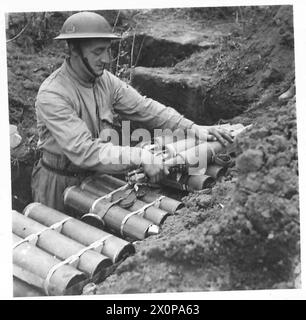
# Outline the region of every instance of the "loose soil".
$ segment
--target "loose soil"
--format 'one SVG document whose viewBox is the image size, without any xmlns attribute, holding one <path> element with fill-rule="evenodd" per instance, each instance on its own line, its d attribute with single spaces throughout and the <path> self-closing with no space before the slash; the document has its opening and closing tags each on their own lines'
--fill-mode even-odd
<svg viewBox="0 0 306 320">
<path fill-rule="evenodd" d="M 85 291 L 84 294 L 170 292 L 248 289 L 300 288 L 300 244 L 296 115 L 295 94 L 280 100 L 280 94 L 295 86 L 293 17 L 292 6 L 260 6 L 262 7 L 201 8 L 150 10 L 122 10 L 119 15 L 114 11 L 102 12 L 124 37 L 123 41 L 114 44 L 114 57 L 120 52 L 120 60 L 113 63 L 113 71 L 123 78 L 131 80 L 140 92 L 174 107 L 202 125 L 228 121 L 232 123 L 253 124 L 252 129 L 237 138 L 236 165 L 218 181 L 209 195 L 206 190 L 179 195 L 186 206 L 165 221 L 160 234 L 135 243 L 136 254 L 126 259 L 104 282 Z M 34 103 L 39 85 L 54 70 L 59 67 L 65 55 L 64 43 L 55 43 L 52 39 L 69 13 L 26 14 L 29 26 L 23 34 L 7 44 L 10 122 L 17 125 L 23 139 L 22 145 L 11 151 L 13 208 L 20 211 L 31 201 L 30 182 L 30 171 L 39 154 L 36 149 L 37 137 Z M 11 38 L 26 24 L 24 14 L 13 14 L 10 18 L 10 26 L 6 37 Z M 148 82 L 135 80 L 138 75 L 142 79 L 144 73 Z M 165 84 L 155 75 L 161 75 L 169 82 Z M 130 69 L 131 55 L 134 62 Z"/>
</svg>

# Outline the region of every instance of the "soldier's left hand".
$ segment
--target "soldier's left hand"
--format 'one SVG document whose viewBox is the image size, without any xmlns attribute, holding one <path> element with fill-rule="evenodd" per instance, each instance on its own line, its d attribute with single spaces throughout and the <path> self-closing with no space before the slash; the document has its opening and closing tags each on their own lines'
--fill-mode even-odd
<svg viewBox="0 0 306 320">
<path fill-rule="evenodd" d="M 216 126 L 202 126 L 194 124 L 191 128 L 194 132 L 196 136 L 199 140 L 206 141 L 218 141 L 224 146 L 225 146 L 229 143 L 233 143 L 233 138 L 231 134 L 228 130 L 220 128 Z"/>
</svg>

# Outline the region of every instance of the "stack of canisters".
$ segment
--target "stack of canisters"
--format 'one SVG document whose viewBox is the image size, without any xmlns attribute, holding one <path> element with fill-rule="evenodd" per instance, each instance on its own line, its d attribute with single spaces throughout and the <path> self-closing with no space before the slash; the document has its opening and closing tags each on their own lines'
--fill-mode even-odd
<svg viewBox="0 0 306 320">
<path fill-rule="evenodd" d="M 234 163 L 230 155 L 234 155 L 235 143 L 231 144 L 227 142 L 224 146 L 218 141 L 207 141 L 203 142 L 191 137 L 187 138 L 177 137 L 177 141 L 173 142 L 174 136 L 161 136 L 154 139 L 154 144 L 148 144 L 144 143 L 143 147 L 148 149 L 153 153 L 162 155 L 165 165 L 172 169 L 182 166 L 186 166 L 187 170 L 186 172 L 179 170 L 171 170 L 169 175 L 160 182 L 165 185 L 176 189 L 188 191 L 200 190 L 212 187 L 217 179 L 224 175 L 229 167 L 233 165 Z M 249 128 L 251 125 L 246 127 L 241 124 L 230 125 L 230 124 L 217 126 L 223 128 L 229 131 L 234 139 L 240 134 Z"/>
<path fill-rule="evenodd" d="M 13 210 L 13 256 L 14 296 L 41 295 L 57 295 L 80 294 L 87 283 L 91 282 L 98 283 L 107 277 L 122 260 L 135 252 L 133 241 L 142 240 L 149 236 L 159 234 L 160 226 L 169 214 L 173 214 L 184 205 L 181 202 L 141 187 L 137 184 L 129 183 L 105 174 L 88 177 L 78 186 L 68 187 L 64 192 L 63 196 L 68 215 L 38 203 L 32 203 L 25 208 L 23 214 Z M 161 141 L 157 139 L 154 143 L 149 145 L 149 150 L 162 154 L 164 163 L 171 168 L 188 165 L 190 170 L 195 159 L 199 162 L 204 159 L 203 163 L 197 163 L 197 170 L 191 174 L 189 172 L 175 171 L 161 182 L 167 185 L 182 190 L 197 190 L 210 187 L 218 177 L 224 173 L 231 161 L 227 157 L 229 150 L 216 141 L 195 144 L 195 139 L 183 139 L 173 143 L 163 137 Z M 226 125 L 226 129 L 231 130 L 234 136 L 248 128 L 238 124 L 233 126 Z M 224 157 L 219 156 L 225 151 Z"/>
<path fill-rule="evenodd" d="M 182 203 L 173 199 L 149 191 L 141 193 L 123 181 L 108 175 L 101 175 L 85 179 L 81 185 L 67 188 L 64 193 L 64 202 L 68 209 L 73 210 L 73 217 L 39 203 L 31 203 L 24 209 L 23 214 L 13 210 L 13 256 L 14 296 L 59 295 L 66 295 L 81 294 L 84 286 L 90 282 L 99 283 L 109 275 L 120 262 L 128 256 L 135 253 L 133 240 L 141 240 L 151 235 L 158 234 L 162 223 L 168 215 L 172 214 L 182 207 Z"/>
</svg>

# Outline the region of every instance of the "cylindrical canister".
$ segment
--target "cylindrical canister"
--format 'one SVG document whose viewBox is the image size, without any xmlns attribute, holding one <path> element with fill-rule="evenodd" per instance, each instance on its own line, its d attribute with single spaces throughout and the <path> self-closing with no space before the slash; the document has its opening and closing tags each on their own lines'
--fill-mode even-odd
<svg viewBox="0 0 306 320">
<path fill-rule="evenodd" d="M 140 200 L 137 200 L 128 210 L 132 212 L 139 211 L 144 211 L 139 215 L 142 217 L 150 221 L 156 225 L 160 225 L 164 222 L 166 218 L 170 213 L 160 209 L 153 204 L 149 206 L 147 205 L 149 204 Z M 151 202 L 155 202 L 157 203 L 156 199 Z"/>
<path fill-rule="evenodd" d="M 36 221 L 37 221 L 44 225 L 49 227 L 57 223 L 63 222 L 59 231 L 64 235 L 86 246 L 88 246 L 98 241 L 102 240 L 101 245 L 93 249 L 112 259 L 113 263 L 116 263 L 135 253 L 134 245 L 129 242 L 116 236 L 94 227 L 87 224 L 74 218 L 70 217 L 63 213 L 39 203 L 30 203 L 24 210 L 24 214 Z"/>
<path fill-rule="evenodd" d="M 111 260 L 107 257 L 93 250 L 89 250 L 85 251 L 85 246 L 65 236 L 54 230 L 46 228 L 46 227 L 38 222 L 15 211 L 12 211 L 12 228 L 14 233 L 20 237 L 25 238 L 33 234 L 40 234 L 37 238 L 36 246 L 62 260 L 64 260 L 76 254 L 80 253 L 79 257 L 76 257 L 73 265 L 78 269 L 88 275 L 90 279 L 100 280 L 102 278 L 107 274 L 107 270 L 112 264 Z"/>
<path fill-rule="evenodd" d="M 42 296 L 46 295 L 42 291 L 35 287 L 30 285 L 27 283 L 15 277 L 13 277 L 13 296 L 16 297 L 33 297 Z"/>
<path fill-rule="evenodd" d="M 182 183 L 174 179 L 167 177 L 160 182 L 164 185 L 175 189 L 176 189 L 184 191 L 191 191 L 186 183 Z"/>
<path fill-rule="evenodd" d="M 167 144 L 173 143 L 174 137 L 173 139 L 173 135 L 163 135 L 161 136 L 155 137 L 154 139 L 154 143 L 158 149 L 162 149 L 162 147 L 163 147 Z"/>
<path fill-rule="evenodd" d="M 122 236 L 126 236 L 135 239 L 141 240 L 150 235 L 153 229 L 155 233 L 158 228 L 149 221 L 141 217 L 136 214 L 132 215 L 132 213 L 122 208 L 103 199 L 100 199 L 90 193 L 83 191 L 78 187 L 71 187 L 65 190 L 64 201 L 65 204 L 79 210 L 84 210 L 91 213 L 82 215 L 82 221 L 102 227 L 103 225 L 107 228 L 121 234 Z"/>
<path fill-rule="evenodd" d="M 103 175 L 95 177 L 94 180 L 100 186 L 102 185 L 108 188 L 115 189 L 121 187 L 127 183 L 124 181 L 112 176 L 105 174 L 103 174 Z M 164 197 L 159 203 L 159 208 L 169 213 L 173 214 L 183 206 L 183 203 L 174 199 L 168 197 Z M 149 203 L 156 200 L 160 196 L 152 192 L 148 192 L 141 198 L 144 202 Z"/>
<path fill-rule="evenodd" d="M 226 166 L 222 166 L 217 164 L 212 164 L 208 166 L 206 171 L 205 174 L 214 178 L 214 179 L 218 179 L 222 176 L 224 176 L 227 170 L 227 168 Z"/>
<path fill-rule="evenodd" d="M 174 132 L 174 134 L 164 134 L 160 136 L 154 137 L 154 143 L 160 149 L 166 145 L 169 144 L 175 143 L 178 141 L 184 140 L 186 137 L 185 133 L 182 129 L 181 131 Z"/>
<path fill-rule="evenodd" d="M 78 189 L 80 188 L 76 186 L 73 186 L 66 188 L 63 195 L 64 200 L 64 204 L 75 210 L 78 214 L 80 214 L 78 218 L 82 218 L 83 214 L 88 213 L 93 203 L 98 197 L 90 193 L 85 191 L 76 193 Z M 74 197 L 75 194 L 77 194 L 77 197 Z"/>
<path fill-rule="evenodd" d="M 164 197 L 160 199 L 159 204 L 159 208 L 162 208 L 163 210 L 172 214 L 176 213 L 179 209 L 181 209 L 184 205 L 183 203 L 174 199 L 168 197 Z M 160 195 L 154 193 L 149 191 L 141 199 L 147 203 L 150 203 L 154 201 L 156 201 L 156 199 L 160 198 Z"/>
<path fill-rule="evenodd" d="M 112 189 L 116 189 L 125 185 L 126 183 L 126 182 L 113 176 L 107 174 L 103 174 L 98 176 L 98 175 L 93 177 L 95 181 L 98 181 L 102 183 L 103 185 L 111 187 Z"/>
<path fill-rule="evenodd" d="M 184 181 L 178 181 L 174 179 L 168 178 L 162 180 L 162 183 L 167 186 L 177 189 L 187 191 L 201 190 L 206 188 L 210 188 L 215 182 L 215 180 L 213 177 L 205 175 L 190 175 L 189 177 L 188 175 Z"/>
<path fill-rule="evenodd" d="M 95 179 L 92 177 L 88 177 L 81 183 L 80 188 L 82 190 L 90 193 L 98 197 L 100 197 L 105 195 L 108 193 L 112 192 L 112 191 L 124 186 L 126 184 L 123 180 L 121 185 L 120 183 L 119 186 L 114 187 L 110 187 L 106 185 L 99 179 Z"/>
<path fill-rule="evenodd" d="M 61 265 L 61 260 L 58 259 L 28 242 L 20 242 L 24 240 L 13 233 L 13 241 L 14 245 L 13 250 L 13 275 L 27 283 L 47 291 L 46 294 L 51 295 L 80 294 L 86 281 L 86 277 L 85 274 L 73 267 L 65 264 Z"/>
<path fill-rule="evenodd" d="M 105 186 L 100 180 L 95 180 L 90 177 L 83 181 L 80 187 L 83 191 L 89 192 L 99 197 L 104 196 L 113 191 L 110 187 Z M 169 213 L 156 207 L 156 206 L 152 205 L 152 206 L 146 208 L 140 216 L 148 220 L 157 225 L 161 224 L 169 214 Z M 134 204 L 126 209 L 130 211 L 130 212 L 134 212 L 140 210 L 149 204 L 140 200 L 136 200 Z M 157 198 L 149 202 L 152 203 L 157 200 Z M 118 204 L 120 207 L 120 202 Z"/>
<path fill-rule="evenodd" d="M 212 187 L 215 183 L 215 179 L 213 177 L 205 175 L 196 175 L 192 176 L 193 175 L 189 176 L 187 183 L 190 190 L 200 190 Z"/>
<path fill-rule="evenodd" d="M 176 154 L 187 150 L 196 146 L 197 145 L 197 141 L 195 139 L 191 138 L 189 138 L 181 140 L 168 144 L 165 145 L 165 151 L 167 155 L 167 158 L 176 156 Z"/>
<path fill-rule="evenodd" d="M 206 167 L 214 161 L 214 156 L 224 150 L 224 148 L 221 143 L 217 141 L 212 141 L 214 142 L 209 142 L 201 143 L 187 150 L 179 152 L 177 156 L 169 159 L 165 160 L 165 164 L 171 167 L 172 166 L 178 164 L 185 164 L 191 167 L 197 167 L 198 169 Z"/>
</svg>

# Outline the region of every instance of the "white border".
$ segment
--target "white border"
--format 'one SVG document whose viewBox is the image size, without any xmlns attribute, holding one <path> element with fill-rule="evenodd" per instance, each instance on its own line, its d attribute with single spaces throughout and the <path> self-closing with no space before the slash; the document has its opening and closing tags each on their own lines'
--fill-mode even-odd
<svg viewBox="0 0 306 320">
<path fill-rule="evenodd" d="M 1 111 L 0 122 L 2 150 L 1 154 L 0 177 L 0 202 L 1 206 L 0 237 L 1 266 L 0 273 L 0 299 L 11 299 L 12 295 L 11 234 L 11 218 L 10 171 L 9 146 L 7 77 L 4 12 L 58 11 L 105 9 L 116 9 L 149 8 L 214 6 L 279 5 L 294 4 L 295 46 L 297 90 L 298 145 L 299 149 L 300 197 L 302 260 L 302 284 L 306 285 L 305 262 L 305 196 L 302 192 L 306 189 L 305 180 L 305 155 L 306 135 L 302 132 L 305 119 L 306 105 L 305 101 L 306 69 L 305 65 L 306 49 L 306 26 L 305 22 L 306 10 L 306 5 L 304 0 L 286 1 L 246 1 L 230 0 L 226 1 L 190 0 L 186 6 L 186 0 L 153 0 L 149 2 L 137 1 L 93 1 L 87 0 L 85 6 L 83 1 L 54 0 L 48 2 L 42 1 L 26 0 L 28 1 L 1 1 L 0 8 L 1 71 L 0 75 L 1 95 Z M 306 299 L 305 289 L 295 289 L 291 290 L 264 290 L 220 292 L 149 294 L 120 295 L 85 296 L 69 297 L 61 297 L 61 299 L 95 299 L 111 300 L 118 299 L 176 299 L 180 300 L 199 299 L 274 299 Z"/>
</svg>

